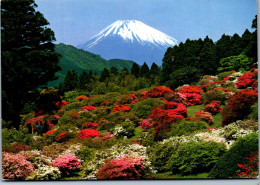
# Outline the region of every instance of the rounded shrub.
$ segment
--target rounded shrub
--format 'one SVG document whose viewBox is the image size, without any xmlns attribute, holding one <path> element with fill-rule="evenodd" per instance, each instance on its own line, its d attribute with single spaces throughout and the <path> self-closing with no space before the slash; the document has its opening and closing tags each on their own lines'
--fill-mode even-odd
<svg viewBox="0 0 260 185">
<path fill-rule="evenodd" d="M 32 172 L 26 179 L 27 180 L 57 180 L 61 178 L 61 173 L 57 167 L 49 166 L 43 166 L 45 167 L 41 167 Z"/>
<path fill-rule="evenodd" d="M 168 137 L 175 136 L 189 135 L 195 131 L 196 131 L 208 128 L 208 124 L 206 122 L 199 120 L 181 120 L 181 121 L 177 123 L 172 125 L 171 130 L 171 131 L 167 133 L 167 135 Z"/>
<path fill-rule="evenodd" d="M 219 178 L 223 179 L 228 178 L 233 178 L 237 177 L 237 171 L 241 168 L 236 164 L 243 164 L 247 162 L 245 158 L 250 156 L 251 152 L 259 151 L 258 150 L 258 133 L 252 133 L 238 139 L 232 146 L 229 151 L 219 158 L 215 166 L 211 170 L 208 176 L 210 178 Z"/>
<path fill-rule="evenodd" d="M 223 155 L 226 151 L 225 146 L 226 145 L 214 142 L 190 142 L 185 145 L 179 147 L 175 154 L 173 154 L 169 160 L 168 164 L 173 174 L 180 174 L 185 175 L 196 174 L 204 172 L 208 172 L 216 163 L 219 157 Z"/>
<path fill-rule="evenodd" d="M 224 90 L 211 90 L 209 91 L 208 91 L 202 94 L 203 99 L 203 103 L 206 105 L 210 103 L 215 100 L 216 100 L 220 101 L 222 105 L 224 105 L 226 100 L 231 96 L 231 93 L 223 91 Z"/>
<path fill-rule="evenodd" d="M 134 124 L 132 122 L 128 121 L 129 122 L 124 122 L 115 126 L 114 130 L 114 134 L 117 138 L 121 138 L 125 136 L 129 138 L 130 138 L 135 135 L 134 134 L 135 129 Z"/>
<path fill-rule="evenodd" d="M 242 120 L 246 118 L 251 112 L 251 106 L 255 104 L 256 103 L 258 98 L 258 94 L 257 92 L 252 90 L 246 89 L 247 90 L 242 90 L 235 93 L 228 101 L 221 113 L 223 118 L 222 121 L 222 126 L 227 125 L 238 120 Z"/>
<path fill-rule="evenodd" d="M 76 156 L 69 154 L 68 155 L 64 155 L 51 162 L 51 165 L 58 168 L 61 172 L 62 176 L 67 176 L 71 175 L 75 172 L 79 170 L 81 168 L 81 164 L 79 160 Z"/>
<path fill-rule="evenodd" d="M 111 179 L 115 180 L 118 179 L 122 179 L 126 180 L 131 179 L 142 179 L 144 175 L 144 170 L 143 159 L 141 158 L 134 158 L 130 157 L 127 155 L 124 156 L 118 159 L 112 159 L 107 161 L 98 171 L 96 175 L 97 177 L 97 179 L 104 179 L 102 180 Z"/>
<path fill-rule="evenodd" d="M 2 152 L 2 178 L 5 179 L 20 180 L 24 180 L 33 170 L 34 172 L 34 166 L 28 161 L 26 159 L 23 155 L 19 154 L 15 154 L 4 152 Z"/>
<path fill-rule="evenodd" d="M 142 119 L 148 118 L 148 117 L 152 111 L 155 107 L 158 107 L 164 104 L 165 103 L 161 100 L 159 99 L 149 98 L 138 102 L 132 106 L 131 113 L 132 113 L 139 117 L 140 118 L 144 118 Z"/>
</svg>

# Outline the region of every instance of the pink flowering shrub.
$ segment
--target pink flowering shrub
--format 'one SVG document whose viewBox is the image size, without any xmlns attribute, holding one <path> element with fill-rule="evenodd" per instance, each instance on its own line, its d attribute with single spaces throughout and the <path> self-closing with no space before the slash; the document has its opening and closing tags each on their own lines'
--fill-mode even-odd
<svg viewBox="0 0 260 185">
<path fill-rule="evenodd" d="M 154 127 L 153 126 L 154 123 L 152 118 L 147 118 L 149 119 L 140 119 L 141 122 L 140 127 L 141 128 L 144 130 L 146 130 Z"/>
<path fill-rule="evenodd" d="M 252 73 L 245 73 L 243 76 L 239 77 L 238 81 L 236 82 L 236 86 L 240 89 L 244 89 L 251 86 L 256 80 L 255 77 L 256 76 Z"/>
<path fill-rule="evenodd" d="M 96 107 L 94 106 L 85 106 L 83 107 L 79 110 L 84 111 L 85 110 L 86 111 L 90 111 L 96 109 Z"/>
<path fill-rule="evenodd" d="M 51 162 L 51 165 L 55 167 L 59 168 L 62 174 L 62 176 L 68 176 L 79 170 L 81 167 L 82 166 L 79 160 L 76 156 L 69 154 L 68 155 L 64 155 Z"/>
<path fill-rule="evenodd" d="M 199 111 L 195 113 L 194 118 L 200 120 L 207 122 L 208 124 L 212 124 L 213 122 L 213 118 L 211 113 L 202 111 Z"/>
<path fill-rule="evenodd" d="M 203 111 L 211 113 L 213 115 L 214 115 L 221 111 L 222 108 L 220 106 L 221 102 L 216 100 L 213 100 L 212 102 L 206 105 L 203 109 Z"/>
<path fill-rule="evenodd" d="M 85 130 L 81 130 L 78 134 L 81 139 L 92 138 L 97 137 L 101 134 L 96 130 L 90 129 L 83 129 Z"/>
<path fill-rule="evenodd" d="M 107 160 L 107 162 L 102 166 L 101 167 L 96 174 L 98 180 L 99 179 L 104 179 L 102 180 L 109 179 L 114 179 L 112 180 L 121 179 L 127 180 L 130 179 L 142 179 L 144 175 L 144 171 L 143 158 L 132 158 L 126 155 L 118 159 L 113 159 Z"/>
<path fill-rule="evenodd" d="M 82 130 L 84 128 L 88 128 L 96 130 L 98 126 L 98 123 L 90 122 L 86 122 L 82 124 Z"/>
<path fill-rule="evenodd" d="M 23 155 L 18 154 L 14 154 L 5 152 L 2 152 L 2 178 L 4 179 L 23 180 L 33 171 L 34 171 L 34 166 L 28 161 L 26 159 Z"/>
</svg>

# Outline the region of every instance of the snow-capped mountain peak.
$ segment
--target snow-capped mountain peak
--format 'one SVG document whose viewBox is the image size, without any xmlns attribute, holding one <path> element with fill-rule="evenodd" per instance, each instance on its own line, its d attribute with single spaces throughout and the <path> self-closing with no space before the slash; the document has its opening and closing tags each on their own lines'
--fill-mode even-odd
<svg viewBox="0 0 260 185">
<path fill-rule="evenodd" d="M 93 53 L 98 54 L 102 57 L 108 60 L 117 58 L 119 59 L 132 60 L 142 65 L 145 60 L 149 66 L 154 62 L 161 65 L 162 60 L 165 53 L 168 47 L 172 47 L 178 43 L 178 41 L 162 32 L 155 29 L 145 24 L 140 21 L 134 20 L 118 20 L 101 31 L 96 35 L 91 38 L 86 42 L 77 46 L 78 48 L 86 50 Z"/>
<path fill-rule="evenodd" d="M 84 45 L 84 49 L 89 49 L 97 44 L 101 41 L 106 37 L 111 36 L 119 36 L 126 42 L 134 42 L 134 39 L 135 40 L 142 44 L 146 43 L 150 43 L 153 44 L 158 47 L 162 47 L 167 48 L 167 47 L 176 45 L 178 42 L 177 40 L 151 27 L 137 20 L 118 20 L 101 31 L 96 35 L 89 40 L 93 41 L 86 46 L 86 45 L 82 44 L 77 47 L 81 47 Z"/>
</svg>

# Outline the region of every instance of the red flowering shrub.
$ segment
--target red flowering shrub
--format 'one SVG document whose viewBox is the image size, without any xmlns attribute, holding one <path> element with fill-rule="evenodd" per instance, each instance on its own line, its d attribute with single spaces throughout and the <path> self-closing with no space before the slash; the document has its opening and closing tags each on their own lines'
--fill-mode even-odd
<svg viewBox="0 0 260 185">
<path fill-rule="evenodd" d="M 68 102 L 67 102 L 64 100 L 63 99 L 60 103 L 60 101 L 55 103 L 56 107 L 59 109 L 60 109 L 66 105 L 70 103 Z"/>
<path fill-rule="evenodd" d="M 171 101 L 184 104 L 186 107 L 187 105 L 187 99 L 185 95 L 182 93 L 177 92 L 169 94 L 166 96 L 166 100 L 169 101 Z"/>
<path fill-rule="evenodd" d="M 46 119 L 49 124 L 52 123 L 53 124 L 57 124 L 59 119 L 60 119 L 60 116 L 58 115 L 50 115 L 52 116 L 48 116 Z"/>
<path fill-rule="evenodd" d="M 63 176 L 68 176 L 72 174 L 76 171 L 78 171 L 81 167 L 82 166 L 79 160 L 76 156 L 69 154 L 68 155 L 64 155 L 51 162 L 51 165 L 58 168 L 61 172 Z"/>
<path fill-rule="evenodd" d="M 243 76 L 239 77 L 238 81 L 236 82 L 236 86 L 241 89 L 243 89 L 249 87 L 256 81 L 255 76 L 253 73 L 245 73 Z"/>
<path fill-rule="evenodd" d="M 79 133 L 79 136 L 81 139 L 92 138 L 99 136 L 100 134 L 97 130 L 89 129 L 83 129 L 85 130 L 81 130 Z"/>
<path fill-rule="evenodd" d="M 85 99 L 90 99 L 86 96 L 83 95 L 79 96 L 76 98 L 76 100 L 81 101 Z"/>
<path fill-rule="evenodd" d="M 170 131 L 171 125 L 173 123 L 174 123 L 179 120 L 182 119 L 187 116 L 187 109 L 183 104 L 174 102 L 168 102 L 160 107 L 156 107 L 151 113 L 149 117 L 150 118 L 152 118 L 154 122 L 153 126 L 155 129 L 155 133 L 154 135 L 156 139 L 161 139 L 165 136 L 166 132 Z"/>
<path fill-rule="evenodd" d="M 31 125 L 33 127 L 38 124 L 43 125 L 44 125 L 44 121 L 45 122 L 43 118 L 44 118 L 44 115 L 43 115 L 41 116 L 40 116 L 28 119 L 25 123 L 24 125 L 25 127 L 29 125 Z"/>
<path fill-rule="evenodd" d="M 67 140 L 67 131 L 63 132 L 59 132 L 61 133 L 57 134 L 55 138 L 57 142 L 62 142 Z"/>
<path fill-rule="evenodd" d="M 56 133 L 56 130 L 51 130 L 49 131 L 44 134 L 44 138 L 45 137 L 49 135 L 52 135 L 55 131 Z"/>
<path fill-rule="evenodd" d="M 109 160 L 102 166 L 101 167 L 96 174 L 98 180 L 99 179 L 104 179 L 102 180 L 109 179 L 114 179 L 112 180 L 121 179 L 127 180 L 130 179 L 142 179 L 144 175 L 144 170 L 143 159 L 141 158 L 132 158 L 126 155 L 118 159 L 111 159 Z"/>
<path fill-rule="evenodd" d="M 23 155 L 19 154 L 15 154 L 4 152 L 2 152 L 2 178 L 4 179 L 23 180 L 33 171 L 34 171 L 34 167 L 31 162 L 27 161 L 25 157 Z"/>
<path fill-rule="evenodd" d="M 250 156 L 251 157 L 248 157 L 244 158 L 248 160 L 248 163 L 246 164 L 239 164 L 239 163 L 237 164 L 240 169 L 242 169 L 239 171 L 241 171 L 238 175 L 239 177 L 244 178 L 256 178 L 258 176 L 259 172 L 258 173 L 259 161 L 259 156 L 258 152 L 252 152 Z"/>
<path fill-rule="evenodd" d="M 121 111 L 122 112 L 126 112 L 130 111 L 131 108 L 126 104 L 124 105 L 115 105 L 112 112 L 116 112 Z"/>
<path fill-rule="evenodd" d="M 144 97 L 145 99 L 148 98 L 155 98 L 164 97 L 166 94 L 173 93 L 173 92 L 170 88 L 162 86 L 157 86 L 153 88 L 146 92 Z"/>
<path fill-rule="evenodd" d="M 258 86 L 258 81 L 257 80 L 255 81 L 254 82 L 251 86 L 253 90 L 257 90 Z"/>
<path fill-rule="evenodd" d="M 201 100 L 202 98 L 200 94 L 196 93 L 182 93 L 183 96 L 185 96 L 188 107 L 189 106 L 197 105 L 202 104 L 202 100 Z"/>
<path fill-rule="evenodd" d="M 154 123 L 152 118 L 147 118 L 149 119 L 140 119 L 141 122 L 140 127 L 141 128 L 144 130 L 146 130 L 154 127 L 153 126 Z"/>
<path fill-rule="evenodd" d="M 194 118 L 198 120 L 201 120 L 207 122 L 208 124 L 212 124 L 214 121 L 213 122 L 213 118 L 211 114 L 212 113 L 201 111 L 199 111 L 195 113 Z"/>
<path fill-rule="evenodd" d="M 195 93 L 199 94 L 203 93 L 203 91 L 200 87 L 196 86 L 184 86 L 181 88 L 176 90 L 177 92 L 184 93 Z"/>
<path fill-rule="evenodd" d="M 251 113 L 251 109 L 250 107 L 256 103 L 258 99 L 258 94 L 256 91 L 247 89 L 246 90 L 242 90 L 235 93 L 228 101 L 221 113 L 222 115 L 222 126 L 228 125 L 230 123 L 234 122 L 238 120 L 242 120 Z"/>
<path fill-rule="evenodd" d="M 50 123 L 49 123 L 49 128 L 47 129 L 52 130 L 54 126 L 54 124 Z"/>
<path fill-rule="evenodd" d="M 117 105 L 132 104 L 136 103 L 138 102 L 138 98 L 134 95 L 136 94 L 131 94 L 127 95 L 124 95 L 120 96 L 118 100 L 116 102 Z"/>
<path fill-rule="evenodd" d="M 203 111 L 211 113 L 213 115 L 214 115 L 221 111 L 222 108 L 220 106 L 221 102 L 219 101 L 213 100 L 213 101 L 205 106 L 204 105 Z"/>
<path fill-rule="evenodd" d="M 96 107 L 94 106 L 85 106 L 80 109 L 82 111 L 90 111 L 96 109 Z"/>
<path fill-rule="evenodd" d="M 95 129 L 95 131 L 98 125 L 97 123 L 91 122 L 86 122 L 82 124 L 82 130 L 84 128 L 88 128 Z"/>
</svg>

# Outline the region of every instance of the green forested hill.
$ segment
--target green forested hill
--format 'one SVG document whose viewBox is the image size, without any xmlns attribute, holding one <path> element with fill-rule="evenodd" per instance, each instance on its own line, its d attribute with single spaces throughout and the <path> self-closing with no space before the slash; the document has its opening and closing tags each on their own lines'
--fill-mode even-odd
<svg viewBox="0 0 260 185">
<path fill-rule="evenodd" d="M 118 59 L 112 59 L 107 61 L 99 55 L 94 54 L 90 52 L 81 49 L 77 49 L 76 47 L 70 45 L 66 45 L 61 43 L 55 46 L 55 50 L 61 54 L 62 56 L 59 63 L 62 69 L 62 70 L 56 73 L 58 80 L 53 81 L 48 84 L 50 86 L 54 86 L 58 85 L 59 82 L 63 80 L 68 70 L 75 70 L 79 74 L 84 70 L 88 71 L 97 72 L 99 75 L 103 70 L 105 68 L 109 68 L 113 66 L 117 68 L 120 72 L 125 66 L 129 71 L 131 69 L 133 62 L 133 61 Z"/>
</svg>

